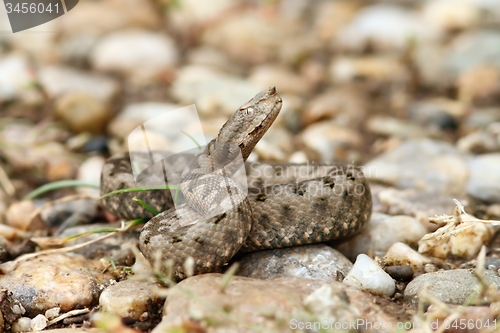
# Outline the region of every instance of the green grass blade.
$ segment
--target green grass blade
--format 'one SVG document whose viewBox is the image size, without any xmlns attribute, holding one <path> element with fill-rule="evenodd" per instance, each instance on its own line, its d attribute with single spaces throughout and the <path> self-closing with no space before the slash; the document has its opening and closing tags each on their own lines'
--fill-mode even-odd
<svg viewBox="0 0 500 333">
<path fill-rule="evenodd" d="M 142 191 L 159 190 L 174 190 L 178 191 L 180 188 L 177 186 L 170 185 L 165 185 L 163 186 L 144 187 L 142 188 L 131 188 L 118 190 L 110 192 L 102 196 L 101 195 L 101 199 L 105 198 L 122 193 L 138 192 Z"/>
<path fill-rule="evenodd" d="M 155 215 L 155 216 L 159 214 L 160 212 L 153 207 L 146 203 L 140 199 L 136 197 L 133 197 L 132 200 L 138 203 L 145 209 Z"/>
<path fill-rule="evenodd" d="M 39 196 L 48 192 L 64 188 L 77 187 L 86 187 L 95 188 L 99 189 L 100 188 L 99 184 L 78 180 L 60 180 L 62 181 L 57 181 L 45 184 L 39 187 L 28 194 L 22 200 L 31 200 Z"/>
<path fill-rule="evenodd" d="M 201 145 L 189 134 L 183 131 L 182 132 L 182 133 L 189 137 L 197 146 L 200 151 L 201 149 Z"/>
</svg>

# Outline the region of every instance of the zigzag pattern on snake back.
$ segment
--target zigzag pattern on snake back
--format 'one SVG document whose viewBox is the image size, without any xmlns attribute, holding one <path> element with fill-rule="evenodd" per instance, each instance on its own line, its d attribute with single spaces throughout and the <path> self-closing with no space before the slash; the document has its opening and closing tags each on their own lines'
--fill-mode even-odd
<svg viewBox="0 0 500 333">
<path fill-rule="evenodd" d="M 249 188 L 248 195 L 231 176 L 235 170 L 233 158 L 238 155 L 245 160 L 276 118 L 283 102 L 273 86 L 269 90 L 261 92 L 237 110 L 223 126 L 217 137 L 195 156 L 182 172 L 181 188 L 187 203 L 172 209 L 169 191 L 153 191 L 141 194 L 143 200 L 163 212 L 153 217 L 144 227 L 140 235 L 139 248 L 152 264 L 158 258 L 171 261 L 172 279 L 179 280 L 186 278 L 190 273 L 199 274 L 216 271 L 240 251 L 246 252 L 323 242 L 347 236 L 360 230 L 371 215 L 372 204 L 369 186 L 361 170 L 353 166 L 319 166 L 310 171 L 310 166 L 295 165 L 286 167 L 288 172 L 302 168 L 309 168 L 306 176 L 302 178 L 295 177 L 286 184 L 265 185 L 265 179 L 259 178 L 255 182 L 264 184 Z M 128 155 L 110 158 L 103 169 L 101 185 L 103 194 L 119 188 L 135 187 Z M 129 219 L 141 217 L 143 209 L 134 202 L 127 199 L 141 193 L 137 192 L 119 196 L 113 196 L 103 200 L 104 207 L 120 217 Z M 249 165 L 247 171 L 259 169 Z"/>
</svg>

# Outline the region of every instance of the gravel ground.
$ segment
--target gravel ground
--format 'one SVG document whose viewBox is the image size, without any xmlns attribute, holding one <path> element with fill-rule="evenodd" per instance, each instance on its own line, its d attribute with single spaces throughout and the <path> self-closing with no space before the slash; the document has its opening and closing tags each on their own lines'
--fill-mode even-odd
<svg viewBox="0 0 500 333">
<path fill-rule="evenodd" d="M 85 0 L 61 17 L 22 32 L 12 33 L 5 7 L 0 6 L 0 242 L 0 331 L 19 332 L 47 329 L 58 332 L 192 332 L 403 332 L 434 332 L 495 332 L 500 312 L 500 249 L 495 222 L 500 220 L 500 2 L 492 0 L 430 0 L 426 1 L 274 0 Z M 245 101 L 274 85 L 284 100 L 280 116 L 249 157 L 252 162 L 357 163 L 369 179 L 373 202 L 372 218 L 361 232 L 349 239 L 323 244 L 257 252 L 235 258 L 241 269 L 190 277 L 173 286 L 152 271 L 137 249 L 138 229 L 108 233 L 121 227 L 120 221 L 98 205 L 100 172 L 106 158 L 144 143 L 133 131 L 143 124 L 159 135 L 151 136 L 151 144 L 168 148 L 172 130 L 184 125 L 185 117 L 162 119 L 167 112 L 194 104 L 203 130 L 200 142 L 213 138 L 227 118 Z M 61 185 L 37 196 L 26 196 L 44 184 Z M 66 179 L 96 185 L 73 187 Z"/>
</svg>

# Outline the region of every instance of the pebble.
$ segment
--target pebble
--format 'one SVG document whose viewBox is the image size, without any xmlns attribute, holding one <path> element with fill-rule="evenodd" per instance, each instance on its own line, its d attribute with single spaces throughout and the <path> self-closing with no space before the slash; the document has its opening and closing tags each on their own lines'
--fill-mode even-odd
<svg viewBox="0 0 500 333">
<path fill-rule="evenodd" d="M 30 200 L 25 200 L 23 201 L 15 202 L 10 205 L 6 213 L 5 217 L 7 225 L 19 230 L 28 231 L 43 230 L 45 226 L 39 219 L 34 218 L 30 218 L 32 213 L 34 213 L 37 208 L 35 202 Z"/>
<path fill-rule="evenodd" d="M 500 34 L 492 30 L 480 30 L 478 31 L 472 32 L 460 35 L 452 44 L 449 51 L 449 54 L 446 60 L 446 68 L 452 75 L 457 75 L 480 64 L 490 64 L 500 68 Z"/>
<path fill-rule="evenodd" d="M 368 43 L 380 50 L 394 49 L 399 50 L 403 49 L 408 43 L 408 36 L 411 36 L 420 43 L 425 44 L 439 37 L 439 31 L 426 23 L 414 13 L 400 6 L 385 4 L 377 4 L 364 7 L 358 11 L 353 20 L 339 31 L 336 41 L 341 47 L 355 51 L 359 51 Z"/>
<path fill-rule="evenodd" d="M 352 268 L 343 281 L 343 283 L 350 285 L 375 294 L 388 296 L 389 297 L 393 295 L 395 291 L 395 281 L 375 262 L 371 258 L 364 254 L 359 254 Z"/>
<path fill-rule="evenodd" d="M 201 115 L 206 116 L 222 115 L 229 116 L 240 107 L 243 101 L 247 101 L 262 89 L 242 78 L 218 71 L 208 66 L 190 65 L 182 68 L 177 72 L 177 77 L 172 84 L 172 95 L 182 104 L 195 104 L 198 111 Z"/>
<path fill-rule="evenodd" d="M 384 254 L 395 242 L 402 242 L 412 244 L 416 244 L 427 232 L 426 228 L 414 218 L 409 216 L 390 216 L 379 213 L 373 213 L 371 219 L 359 233 L 350 238 L 346 241 L 339 244 L 334 247 L 353 261 L 359 254 L 367 253 Z"/>
<path fill-rule="evenodd" d="M 261 66 L 256 66 L 250 74 L 248 80 L 258 86 L 263 90 L 271 86 L 277 86 L 283 94 L 287 94 L 304 95 L 311 91 L 313 87 L 298 74 L 285 67 L 273 65 L 259 65 Z"/>
<path fill-rule="evenodd" d="M 474 292 L 477 292 L 479 285 L 478 281 L 471 270 L 463 269 L 440 271 L 421 275 L 417 277 L 407 285 L 404 294 L 404 298 L 416 304 L 420 301 L 421 295 L 425 290 L 429 296 L 436 298 L 441 301 L 446 303 L 459 305 L 465 303 Z M 500 286 L 500 278 L 496 272 L 485 270 L 484 277 L 487 283 Z M 426 299 L 422 299 L 426 305 L 430 302 Z"/>
<path fill-rule="evenodd" d="M 480 154 L 491 153 L 500 150 L 500 143 L 497 139 L 493 134 L 483 130 L 479 130 L 461 137 L 457 142 L 457 147 L 465 153 L 476 154 Z"/>
<path fill-rule="evenodd" d="M 91 199 L 86 198 L 82 198 L 50 205 L 40 212 L 40 217 L 47 227 L 57 228 L 58 232 L 72 226 L 79 224 L 88 224 L 96 217 L 98 210 L 98 203 L 95 198 Z"/>
<path fill-rule="evenodd" d="M 300 138 L 307 147 L 318 153 L 321 161 L 327 163 L 340 160 L 346 160 L 353 161 L 352 157 L 356 155 L 354 149 L 359 148 L 362 141 L 360 134 L 354 130 L 338 125 L 331 121 L 324 121 L 310 125 L 300 134 Z"/>
<path fill-rule="evenodd" d="M 392 245 L 387 251 L 385 256 L 383 258 L 384 263 L 388 265 L 402 265 L 409 266 L 415 271 L 422 271 L 425 265 L 431 263 L 431 259 L 421 254 L 414 250 L 406 244 L 401 242 L 397 242 Z"/>
<path fill-rule="evenodd" d="M 13 332 L 29 332 L 31 329 L 31 319 L 27 317 L 22 317 L 13 324 L 12 329 Z"/>
<path fill-rule="evenodd" d="M 99 298 L 99 303 L 101 310 L 118 316 L 122 318 L 130 318 L 136 321 L 142 322 L 141 329 L 146 329 L 145 322 L 151 328 L 155 326 L 159 321 L 158 314 L 163 304 L 163 299 L 157 295 L 158 285 L 154 283 L 129 279 L 119 282 L 108 287 L 103 291 Z"/>
<path fill-rule="evenodd" d="M 103 223 L 97 224 L 73 226 L 63 229 L 59 236 L 62 238 L 69 237 L 73 237 L 76 235 L 87 234 L 84 236 L 79 237 L 71 242 L 71 245 L 75 245 L 90 241 L 94 241 L 92 244 L 72 251 L 90 259 L 108 257 L 118 265 L 124 265 L 129 266 L 133 264 L 135 258 L 130 248 L 136 246 L 138 239 L 138 232 L 136 231 L 122 232 L 112 237 L 96 242 L 95 241 L 96 239 L 102 237 L 102 234 L 95 231 L 104 229 L 109 230 L 110 227 L 119 227 L 119 225 L 112 225 Z"/>
<path fill-rule="evenodd" d="M 189 64 L 194 65 L 199 65 L 209 67 L 230 73 L 239 74 L 241 71 L 241 69 L 233 64 L 231 62 L 227 55 L 220 50 L 212 47 L 204 46 L 199 47 L 188 51 L 187 58 Z"/>
<path fill-rule="evenodd" d="M 164 77 L 168 77 L 170 72 L 177 63 L 179 59 L 179 52 L 172 38 L 163 33 L 150 32 L 145 30 L 134 29 L 116 32 L 110 34 L 103 37 L 96 45 L 91 55 L 91 62 L 93 67 L 98 70 L 105 72 L 116 72 L 131 81 L 140 84 L 152 80 L 158 80 Z"/>
<path fill-rule="evenodd" d="M 97 74 L 74 69 L 69 67 L 59 66 L 44 66 L 38 70 L 38 78 L 48 96 L 53 99 L 67 93 L 77 93 L 84 94 L 101 101 L 108 105 L 113 101 L 120 91 L 120 87 L 117 81 L 105 76 Z"/>
<path fill-rule="evenodd" d="M 83 36 L 98 36 L 128 27 L 133 27 L 157 30 L 162 27 L 161 18 L 156 7 L 147 1 L 141 0 L 111 0 L 103 2 L 79 2 L 76 10 L 72 11 L 70 15 L 63 16 L 54 21 L 58 24 L 59 32 L 62 36 L 68 38 L 72 36 L 82 37 Z"/>
<path fill-rule="evenodd" d="M 313 123 L 323 120 L 333 118 L 336 123 L 343 126 L 348 126 L 356 129 L 360 124 L 360 122 L 365 116 L 367 108 L 367 96 L 361 91 L 355 89 L 339 87 L 313 97 L 309 101 L 301 114 L 301 122 L 303 126 L 307 126 Z"/>
<path fill-rule="evenodd" d="M 425 138 L 426 139 L 411 139 L 404 142 L 397 147 L 378 156 L 366 164 L 364 168 L 365 174 L 371 181 L 380 182 L 401 188 L 413 188 L 420 191 L 429 192 L 436 192 L 453 195 L 459 195 L 464 193 L 469 171 L 466 163 L 465 156 L 453 146 L 447 143 Z"/>
<path fill-rule="evenodd" d="M 103 272 L 103 266 L 98 260 L 90 260 L 75 254 L 52 254 L 35 258 L 29 261 L 22 262 L 11 272 L 0 278 L 0 286 L 8 289 L 13 294 L 13 298 L 19 301 L 26 310 L 26 315 L 32 317 L 43 313 L 48 309 L 59 306 L 63 312 L 84 307 L 90 307 L 96 304 L 103 285 L 107 285 L 114 276 L 109 271 Z"/>
<path fill-rule="evenodd" d="M 167 123 L 163 120 L 167 119 L 160 116 L 170 113 L 175 116 L 176 112 L 170 112 L 181 108 L 181 106 L 177 104 L 150 102 L 144 102 L 142 103 L 134 103 L 126 105 L 114 119 L 110 123 L 108 128 L 110 133 L 115 137 L 121 140 L 125 140 L 131 133 L 134 129 L 146 122 L 155 119 L 155 121 L 149 123 L 154 126 L 153 130 L 170 127 L 171 126 L 175 128 L 181 125 L 182 117 L 178 119 L 179 123 Z M 164 130 L 159 132 L 161 133 L 165 132 Z"/>
<path fill-rule="evenodd" d="M 31 319 L 30 325 L 31 331 L 40 331 L 46 328 L 47 327 L 48 319 L 43 315 L 40 314 Z"/>
<path fill-rule="evenodd" d="M 338 281 L 347 275 L 353 264 L 338 251 L 324 244 L 316 244 L 314 245 L 307 245 L 289 248 L 260 251 L 247 254 L 239 261 L 240 265 L 237 275 L 260 279 L 272 279 L 286 277 L 292 277 Z"/>
<path fill-rule="evenodd" d="M 481 9 L 471 1 L 465 0 L 452 1 L 448 0 L 436 0 L 432 1 L 426 1 L 422 9 L 423 18 L 431 24 L 438 27 L 443 30 L 447 30 L 451 31 L 456 30 L 472 28 L 478 24 L 481 17 Z"/>
<path fill-rule="evenodd" d="M 366 57 L 345 57 L 335 58 L 330 65 L 329 73 L 332 81 L 338 83 L 344 83 L 354 81 L 359 79 L 372 80 L 376 82 L 406 82 L 408 79 L 408 74 L 406 68 L 394 58 L 382 57 Z"/>
<path fill-rule="evenodd" d="M 223 283 L 224 276 L 219 274 L 203 274 L 186 279 L 170 290 L 163 311 L 164 316 L 161 323 L 154 329 L 152 333 L 160 333 L 189 325 L 194 328 L 211 329 L 216 321 L 218 331 L 231 332 L 253 331 L 258 328 L 268 331 L 291 332 L 296 331 L 300 322 L 311 325 L 325 314 L 323 319 L 343 322 L 358 319 L 367 322 L 382 322 L 395 325 L 395 319 L 383 313 L 382 308 L 375 304 L 375 296 L 337 282 L 327 282 L 320 280 L 285 278 L 270 280 L 261 280 L 235 276 L 231 278 L 228 284 Z M 219 313 L 229 308 L 232 316 L 239 320 L 231 320 Z M 196 295 L 196 299 L 190 298 L 189 293 Z M 210 304 L 210 307 L 204 306 L 203 303 Z"/>
<path fill-rule="evenodd" d="M 434 98 L 416 102 L 411 104 L 408 113 L 409 118 L 424 127 L 428 132 L 434 136 L 439 137 L 442 131 L 455 131 L 458 127 L 457 119 L 466 116 L 467 108 L 465 104 L 459 101 L 443 98 Z"/>
<path fill-rule="evenodd" d="M 267 20 L 253 11 L 231 16 L 219 24 L 208 30 L 203 34 L 202 39 L 203 43 L 212 47 L 221 49 L 232 58 L 235 58 L 245 63 L 252 64 L 258 64 L 265 63 L 280 55 L 281 49 L 287 47 L 284 39 L 290 39 L 295 31 L 289 26 L 282 26 L 285 24 L 277 19 L 271 20 Z M 302 45 L 292 44 L 296 53 L 298 49 L 303 52 Z M 278 39 L 282 42 L 277 44 Z"/>
<path fill-rule="evenodd" d="M 19 54 L 14 53 L 0 58 L 0 102 L 3 102 L 20 98 L 27 93 L 27 91 L 34 81 L 35 77 L 27 57 L 19 53 Z"/>
<path fill-rule="evenodd" d="M 397 137 L 404 139 L 413 138 L 420 138 L 428 136 L 428 134 L 426 130 L 417 124 L 406 120 L 398 119 L 388 116 L 377 115 L 370 118 L 367 123 L 367 129 L 373 133 L 383 135 Z"/>
<path fill-rule="evenodd" d="M 397 266 L 390 266 L 385 268 L 385 271 L 395 280 L 399 281 L 408 282 L 412 280 L 414 274 L 413 270 L 411 266 L 405 265 L 401 265 Z"/>
<path fill-rule="evenodd" d="M 55 114 L 66 123 L 70 130 L 75 133 L 79 133 L 88 132 L 94 134 L 102 134 L 111 116 L 111 111 L 105 102 L 83 93 L 67 93 L 56 99 L 55 106 Z"/>
<path fill-rule="evenodd" d="M 472 158 L 469 163 L 470 171 L 470 176 L 467 185 L 467 193 L 476 198 L 489 203 L 500 203 L 500 173 L 497 171 L 500 170 L 500 153 L 495 153 L 493 154 L 485 154 Z"/>
<path fill-rule="evenodd" d="M 462 199 L 451 195 L 436 193 L 429 193 L 423 192 L 410 188 L 402 190 L 391 188 L 387 188 L 378 192 L 377 196 L 383 206 L 383 211 L 390 215 L 406 215 L 414 217 L 420 222 L 427 226 L 429 222 L 429 217 L 436 215 L 448 214 L 452 214 L 456 206 L 453 199 Z M 467 200 L 458 200 L 465 204 Z"/>
<path fill-rule="evenodd" d="M 100 184 L 101 171 L 104 164 L 106 160 L 101 156 L 96 155 L 88 158 L 80 165 L 77 176 L 77 180 L 98 185 Z M 95 188 L 85 187 L 81 187 L 77 189 L 78 193 L 96 197 L 100 197 L 100 190 Z"/>
<path fill-rule="evenodd" d="M 193 27 L 196 26 L 200 28 L 204 27 L 224 18 L 236 4 L 230 0 L 216 0 L 209 2 L 199 2 L 195 0 L 184 0 L 180 6 L 174 6 L 173 10 L 167 10 L 165 14 L 166 14 L 168 22 L 178 31 L 184 34 L 188 35 L 192 34 Z"/>
</svg>

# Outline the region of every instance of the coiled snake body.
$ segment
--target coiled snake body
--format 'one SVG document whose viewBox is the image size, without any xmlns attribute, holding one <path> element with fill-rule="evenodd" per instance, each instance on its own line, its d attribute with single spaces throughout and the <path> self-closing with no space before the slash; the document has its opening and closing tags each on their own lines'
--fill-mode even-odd
<svg viewBox="0 0 500 333">
<path fill-rule="evenodd" d="M 240 155 L 245 161 L 254 147 L 271 125 L 281 109 L 282 102 L 274 87 L 257 95 L 238 109 L 222 127 L 217 137 L 195 156 L 182 173 L 181 187 L 187 203 L 168 210 L 172 205 L 169 191 L 133 192 L 103 199 L 103 206 L 114 214 L 126 219 L 136 218 L 150 214 L 130 199 L 135 196 L 163 212 L 153 217 L 143 228 L 139 242 L 140 250 L 151 263 L 159 258 L 173 262 L 172 271 L 174 280 L 181 280 L 191 274 L 198 274 L 216 271 L 239 251 L 246 252 L 322 242 L 347 236 L 358 231 L 370 217 L 372 205 L 369 186 L 361 170 L 353 166 L 342 167 L 332 166 L 314 167 L 297 165 L 288 167 L 286 171 L 304 169 L 303 177 L 294 177 L 286 184 L 263 185 L 248 188 L 248 196 L 230 176 L 235 170 L 234 157 Z M 108 159 L 103 169 L 101 183 L 103 194 L 119 189 L 136 187 L 131 173 L 130 160 L 126 154 Z M 253 182 L 267 183 L 261 176 Z M 246 168 L 259 171 L 259 167 L 250 166 Z"/>
</svg>

